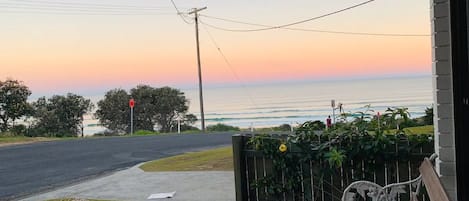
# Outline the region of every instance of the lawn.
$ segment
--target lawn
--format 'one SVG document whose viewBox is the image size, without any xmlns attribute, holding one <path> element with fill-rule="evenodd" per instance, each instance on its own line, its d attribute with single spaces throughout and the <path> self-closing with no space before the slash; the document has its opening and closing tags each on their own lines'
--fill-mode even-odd
<svg viewBox="0 0 469 201">
<path fill-rule="evenodd" d="M 425 126 L 420 126 L 414 127 L 404 128 L 404 132 L 407 134 L 411 135 L 418 134 L 434 134 L 434 126 L 432 125 L 427 125 Z M 388 133 L 392 134 L 396 132 L 396 129 L 393 129 L 386 132 L 384 133 Z"/>
<path fill-rule="evenodd" d="M 34 142 L 48 141 L 57 140 L 61 138 L 38 137 L 29 137 L 19 136 L 15 136 L 9 137 L 11 136 L 6 137 L 4 136 L 0 136 L 0 146 L 4 145 L 17 144 L 33 143 Z"/>
<path fill-rule="evenodd" d="M 406 128 L 403 130 L 407 133 L 405 134 L 434 134 L 434 126 L 432 125 L 425 125 L 427 126 L 422 126 Z"/>
<path fill-rule="evenodd" d="M 199 152 L 193 152 L 187 153 L 150 162 L 143 164 L 140 168 L 146 172 L 169 171 L 229 171 L 233 170 L 233 159 L 232 146 L 203 151 Z"/>
</svg>

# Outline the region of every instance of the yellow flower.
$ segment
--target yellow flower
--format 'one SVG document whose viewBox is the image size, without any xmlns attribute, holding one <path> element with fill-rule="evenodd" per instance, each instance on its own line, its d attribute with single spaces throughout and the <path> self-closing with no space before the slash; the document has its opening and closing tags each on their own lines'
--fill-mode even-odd
<svg viewBox="0 0 469 201">
<path fill-rule="evenodd" d="M 285 144 L 281 144 L 279 147 L 279 151 L 282 152 L 282 153 L 287 151 L 287 146 Z"/>
</svg>

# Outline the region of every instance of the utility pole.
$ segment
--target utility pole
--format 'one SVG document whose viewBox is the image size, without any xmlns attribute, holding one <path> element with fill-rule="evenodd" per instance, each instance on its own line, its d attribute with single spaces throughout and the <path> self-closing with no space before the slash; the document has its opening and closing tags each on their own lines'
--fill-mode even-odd
<svg viewBox="0 0 469 201">
<path fill-rule="evenodd" d="M 201 129 L 204 133 L 205 131 L 205 121 L 204 114 L 203 99 L 202 80 L 201 66 L 200 57 L 199 40 L 198 21 L 198 12 L 206 9 L 208 7 L 205 7 L 201 8 L 195 8 L 187 14 L 194 14 L 195 16 L 195 23 L 196 37 L 197 55 L 198 69 L 199 89 L 200 106 L 201 118 Z"/>
</svg>

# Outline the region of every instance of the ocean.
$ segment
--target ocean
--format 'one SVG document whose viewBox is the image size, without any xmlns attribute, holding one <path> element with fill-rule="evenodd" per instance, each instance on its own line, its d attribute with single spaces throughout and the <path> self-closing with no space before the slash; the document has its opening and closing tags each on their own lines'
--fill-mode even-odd
<svg viewBox="0 0 469 201">
<path fill-rule="evenodd" d="M 352 80 L 316 81 L 307 82 L 264 84 L 222 87 L 204 87 L 204 105 L 206 126 L 221 123 L 244 128 L 254 127 L 255 128 L 277 126 L 283 124 L 298 125 L 309 120 L 320 120 L 325 121 L 328 115 L 332 115 L 331 100 L 335 100 L 336 104 L 341 103 L 345 112 L 363 111 L 366 105 L 370 105 L 377 112 L 383 113 L 388 107 L 408 107 L 412 118 L 425 115 L 424 110 L 433 105 L 432 84 L 432 76 L 421 76 L 419 77 L 390 78 Z M 193 89 L 181 89 L 190 101 L 189 112 L 200 118 L 198 88 Z M 85 119 L 85 134 L 89 135 L 103 130 L 104 128 L 94 125 L 98 122 L 89 115 Z M 91 97 L 94 102 L 103 97 Z M 194 125 L 200 128 L 200 121 Z"/>
</svg>

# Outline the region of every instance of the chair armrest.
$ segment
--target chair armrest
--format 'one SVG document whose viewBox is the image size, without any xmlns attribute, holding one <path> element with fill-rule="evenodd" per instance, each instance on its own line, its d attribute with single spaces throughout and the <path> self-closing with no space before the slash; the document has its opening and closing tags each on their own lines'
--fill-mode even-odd
<svg viewBox="0 0 469 201">
<path fill-rule="evenodd" d="M 428 158 L 425 158 L 420 167 L 419 170 L 422 177 L 423 182 L 427 189 L 427 192 L 430 198 L 430 200 L 435 201 L 449 201 L 449 198 L 445 190 L 442 185 L 440 180 L 439 177 L 434 169 L 432 164 Z"/>
</svg>

